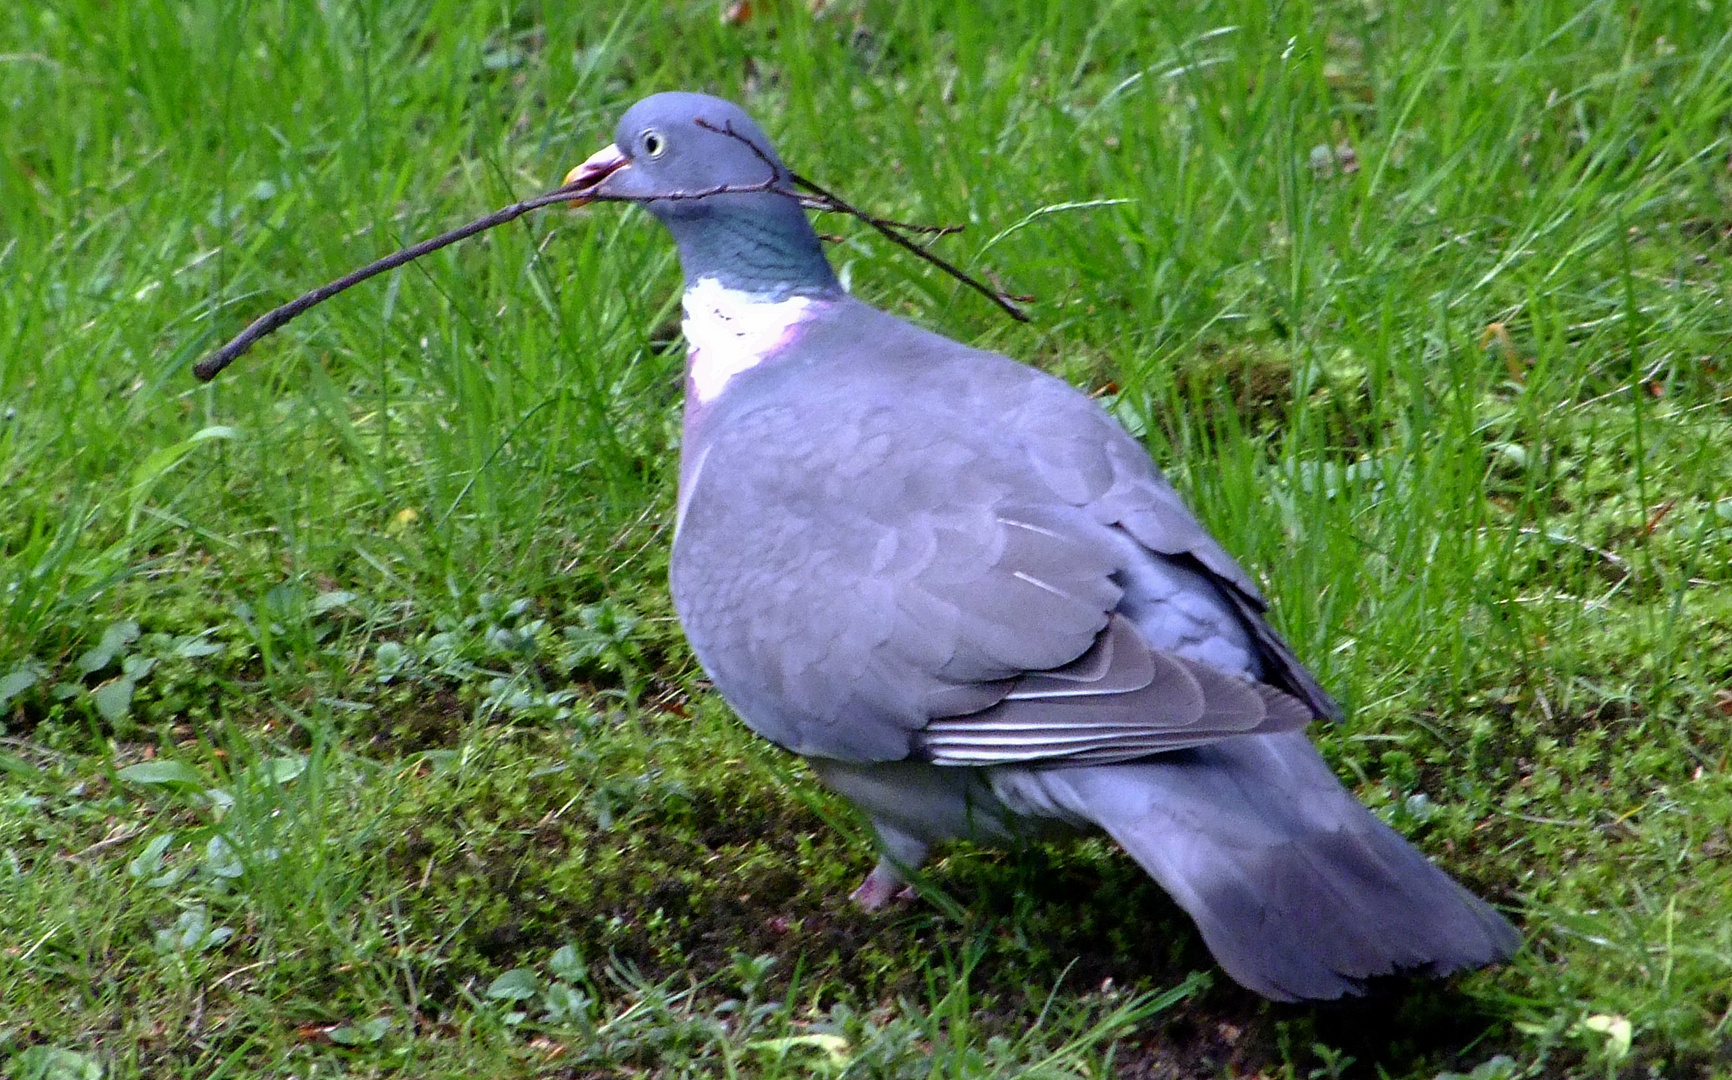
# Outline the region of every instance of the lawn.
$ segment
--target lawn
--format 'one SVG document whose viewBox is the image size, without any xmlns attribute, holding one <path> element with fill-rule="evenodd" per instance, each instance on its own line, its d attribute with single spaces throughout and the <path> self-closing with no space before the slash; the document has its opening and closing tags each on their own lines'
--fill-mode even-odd
<svg viewBox="0 0 1732 1080">
<path fill-rule="evenodd" d="M 0 1073 L 21 1080 L 169 1077 L 1439 1076 L 1732 1076 L 1732 12 L 1706 0 L 1154 2 L 771 0 L 588 4 L 532 0 L 38 0 L 0 10 Z M 1220 975 L 1182 914 L 1124 857 L 1100 841 L 1001 852 L 961 847 L 931 865 L 922 900 L 870 917 L 845 901 L 875 857 L 862 820 L 729 714 L 688 654 L 665 592 L 683 360 L 673 247 L 647 214 L 615 205 L 541 211 L 362 286 L 291 324 L 206 387 L 190 366 L 266 309 L 384 253 L 555 185 L 644 93 L 678 87 L 724 94 L 754 112 L 798 171 L 889 218 L 968 226 L 936 250 L 1032 301 L 1025 326 L 846 217 L 819 221 L 852 291 L 943 333 L 1043 366 L 1102 398 L 1272 596 L 1276 621 L 1349 712 L 1312 735 L 1358 796 L 1522 926 L 1528 945 L 1509 966 L 1436 983 L 1394 981 L 1346 1005 L 1273 1006 Z"/>
</svg>

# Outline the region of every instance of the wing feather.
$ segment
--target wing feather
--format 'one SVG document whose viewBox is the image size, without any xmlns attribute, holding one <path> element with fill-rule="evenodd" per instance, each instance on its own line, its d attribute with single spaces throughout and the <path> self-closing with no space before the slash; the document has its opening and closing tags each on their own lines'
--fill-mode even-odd
<svg viewBox="0 0 1732 1080">
<path fill-rule="evenodd" d="M 1114 615 L 1088 652 L 1063 668 L 1022 676 L 993 706 L 970 714 L 935 718 L 914 735 L 916 754 L 940 765 L 984 765 L 1037 762 L 1055 764 L 1136 760 L 1157 753 L 1202 745 L 1229 736 L 1303 728 L 1313 717 L 1305 703 L 1277 689 L 1182 658 L 1150 649 L 1130 620 Z"/>
</svg>

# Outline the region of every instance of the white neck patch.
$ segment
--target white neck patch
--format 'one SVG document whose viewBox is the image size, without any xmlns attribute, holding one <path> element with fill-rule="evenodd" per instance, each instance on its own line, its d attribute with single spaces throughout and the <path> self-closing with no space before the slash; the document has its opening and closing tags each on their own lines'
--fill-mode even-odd
<svg viewBox="0 0 1732 1080">
<path fill-rule="evenodd" d="M 692 390 L 701 404 L 713 400 L 734 376 L 756 366 L 788 342 L 794 328 L 806 320 L 814 299 L 798 295 L 777 301 L 760 294 L 725 288 L 713 277 L 705 277 L 686 289 L 681 303 L 685 314 L 681 327 L 688 343 L 688 373 Z"/>
</svg>

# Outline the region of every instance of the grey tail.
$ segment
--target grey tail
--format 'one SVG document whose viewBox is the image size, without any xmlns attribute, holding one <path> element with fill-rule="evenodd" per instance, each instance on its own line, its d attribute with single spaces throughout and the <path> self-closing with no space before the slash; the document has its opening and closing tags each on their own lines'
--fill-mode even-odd
<svg viewBox="0 0 1732 1080">
<path fill-rule="evenodd" d="M 1521 945 L 1520 934 L 1492 907 L 1463 888 L 1353 798 L 1301 732 L 1235 738 L 1137 763 L 1039 772 L 1036 782 L 1059 809 L 1096 822 L 1153 876 L 1193 918 L 1215 958 L 1233 979 L 1272 1000 L 1331 999 L 1362 993 L 1366 978 L 1406 971 L 1440 976 L 1505 960 Z"/>
</svg>

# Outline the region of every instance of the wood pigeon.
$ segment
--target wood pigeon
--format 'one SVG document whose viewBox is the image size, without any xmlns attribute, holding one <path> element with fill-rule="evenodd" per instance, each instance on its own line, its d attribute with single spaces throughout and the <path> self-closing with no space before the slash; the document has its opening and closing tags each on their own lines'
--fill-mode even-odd
<svg viewBox="0 0 1732 1080">
<path fill-rule="evenodd" d="M 955 342 L 853 299 L 841 288 L 771 143 L 739 106 L 704 94 L 660 93 L 635 104 L 620 121 L 614 141 L 566 177 L 585 198 L 639 201 L 673 233 L 685 279 L 686 399 L 670 590 L 688 640 L 715 687 L 755 732 L 806 759 L 816 774 L 870 817 L 884 856 L 853 897 L 869 910 L 896 896 L 933 846 L 958 838 L 991 843 L 1078 830 L 1104 830 L 1189 913 L 1218 962 L 1237 981 L 1272 1000 L 1327 999 L 1363 992 L 1365 978 L 1406 970 L 1438 975 L 1507 959 L 1521 941 L 1514 928 L 1353 799 L 1302 732 L 1339 709 L 1270 625 L 1257 584 L 1198 522 L 1141 446 L 1090 398 L 1058 379 L 1007 358 Z"/>
</svg>

